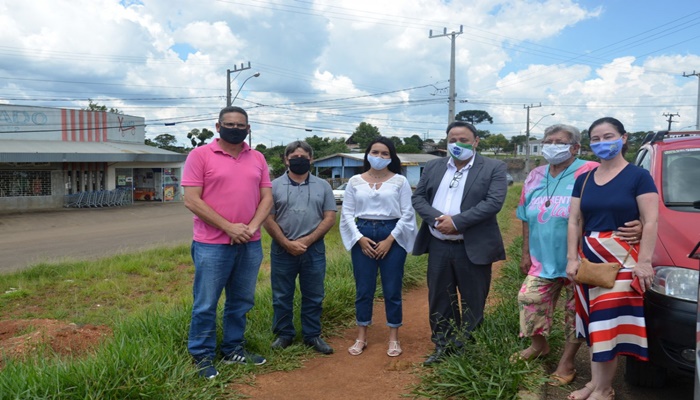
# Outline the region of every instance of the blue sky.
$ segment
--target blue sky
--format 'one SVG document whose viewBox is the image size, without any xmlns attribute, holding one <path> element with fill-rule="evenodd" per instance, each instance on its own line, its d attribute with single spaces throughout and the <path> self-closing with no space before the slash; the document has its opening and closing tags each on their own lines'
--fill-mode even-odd
<svg viewBox="0 0 700 400">
<path fill-rule="evenodd" d="M 610 115 L 620 118 L 630 131 L 664 129 L 667 123 L 662 113 L 678 113 L 676 130 L 695 125 L 698 78 L 683 78 L 682 73 L 700 72 L 700 2 L 693 0 L 662 2 L 651 0 L 524 0 L 416 1 L 327 0 L 203 0 L 198 2 L 154 0 L 77 0 L 54 3 L 7 0 L 0 4 L 0 103 L 73 108 L 86 107 L 89 98 L 132 115 L 145 116 L 148 137 L 170 132 L 184 144 L 190 129 L 213 128 L 218 112 L 225 104 L 226 70 L 251 62 L 251 68 L 231 77 L 233 94 L 252 73 L 261 72 L 260 77 L 248 80 L 234 103 L 249 110 L 254 142 L 276 145 L 312 135 L 347 138 L 361 121 L 375 124 L 385 136 L 442 138 L 446 124 L 450 42 L 447 38 L 428 38 L 430 28 L 436 34 L 465 27 L 457 38 L 456 111 L 471 109 L 487 110 L 494 118 L 494 124 L 479 127 L 510 137 L 525 132 L 526 104 L 543 104 L 530 110 L 533 123 L 549 113 L 532 132 L 537 137 L 548 124 L 569 123 L 583 129 L 599 117 Z"/>
</svg>

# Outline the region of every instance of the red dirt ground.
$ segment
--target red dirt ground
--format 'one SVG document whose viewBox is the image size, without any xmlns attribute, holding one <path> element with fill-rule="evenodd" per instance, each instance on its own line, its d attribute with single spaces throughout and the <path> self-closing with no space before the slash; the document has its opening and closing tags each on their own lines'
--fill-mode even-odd
<svg viewBox="0 0 700 400">
<path fill-rule="evenodd" d="M 0 352 L 4 357 L 17 358 L 21 359 L 27 356 L 36 354 L 38 352 L 52 352 L 59 355 L 79 356 L 88 352 L 95 348 L 104 337 L 112 335 L 111 329 L 105 326 L 85 325 L 81 326 L 71 323 L 48 319 L 32 319 L 30 320 L 6 320 L 0 321 Z M 3 359 L 0 357 L 0 368 L 3 364 Z"/>
</svg>

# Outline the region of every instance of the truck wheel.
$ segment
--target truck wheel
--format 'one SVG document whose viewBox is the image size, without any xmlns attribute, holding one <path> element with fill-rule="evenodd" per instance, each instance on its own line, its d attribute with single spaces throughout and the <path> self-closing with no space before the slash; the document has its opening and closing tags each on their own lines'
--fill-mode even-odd
<svg viewBox="0 0 700 400">
<path fill-rule="evenodd" d="M 665 369 L 648 362 L 641 361 L 633 357 L 626 357 L 625 380 L 629 384 L 640 387 L 655 388 L 660 388 L 664 386 L 667 378 L 667 373 Z"/>
</svg>

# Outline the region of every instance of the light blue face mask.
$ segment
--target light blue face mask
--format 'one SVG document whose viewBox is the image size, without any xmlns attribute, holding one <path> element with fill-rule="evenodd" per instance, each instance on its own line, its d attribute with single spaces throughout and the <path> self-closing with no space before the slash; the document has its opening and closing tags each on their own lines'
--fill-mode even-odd
<svg viewBox="0 0 700 400">
<path fill-rule="evenodd" d="M 387 168 L 389 164 L 390 164 L 392 160 L 374 156 L 368 154 L 367 159 L 371 167 L 376 170 L 381 170 Z"/>
<path fill-rule="evenodd" d="M 623 144 L 623 138 L 618 138 L 620 139 L 609 141 L 605 141 L 590 143 L 590 147 L 594 154 L 602 160 L 610 160 L 614 158 L 622 150 Z"/>
</svg>

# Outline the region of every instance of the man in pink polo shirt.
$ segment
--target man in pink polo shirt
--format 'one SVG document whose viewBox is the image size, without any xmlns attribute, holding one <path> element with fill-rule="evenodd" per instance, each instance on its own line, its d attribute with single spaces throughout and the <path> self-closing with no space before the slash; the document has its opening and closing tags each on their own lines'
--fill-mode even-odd
<svg viewBox="0 0 700 400">
<path fill-rule="evenodd" d="M 221 110 L 216 127 L 220 138 L 207 145 L 196 148 L 189 154 L 185 164 L 182 182 L 186 207 L 194 213 L 194 232 L 191 252 L 195 268 L 193 291 L 194 300 L 187 348 L 195 360 L 201 377 L 212 378 L 219 374 L 213 363 L 216 356 L 216 310 L 222 291 L 226 291 L 223 319 L 223 340 L 221 347 L 223 364 L 265 364 L 265 358 L 244 349 L 244 336 L 247 312 L 253 307 L 256 281 L 263 256 L 260 239 L 260 227 L 270 211 L 273 203 L 268 167 L 263 155 L 249 147 L 244 141 L 250 130 L 247 113 L 242 108 L 230 106 Z"/>
</svg>

